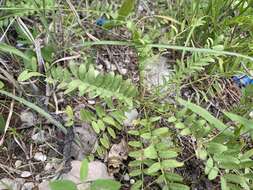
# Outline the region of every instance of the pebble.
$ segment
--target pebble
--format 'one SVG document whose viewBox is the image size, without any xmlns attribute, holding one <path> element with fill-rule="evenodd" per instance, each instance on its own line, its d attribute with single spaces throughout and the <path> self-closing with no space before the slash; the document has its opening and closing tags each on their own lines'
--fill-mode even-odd
<svg viewBox="0 0 253 190">
<path fill-rule="evenodd" d="M 37 161 L 42 161 L 42 162 L 46 161 L 47 157 L 47 156 L 40 152 L 36 152 L 34 156 L 34 159 Z"/>
<path fill-rule="evenodd" d="M 23 178 L 27 178 L 31 176 L 33 174 L 31 172 L 27 171 L 23 171 L 21 174 L 22 179 Z"/>
<path fill-rule="evenodd" d="M 47 163 L 44 169 L 46 171 L 48 171 L 52 169 L 53 168 L 53 164 L 49 163 Z"/>
<path fill-rule="evenodd" d="M 122 70 L 121 68 L 121 73 L 122 75 L 126 75 L 128 71 L 127 69 L 123 68 Z"/>
<path fill-rule="evenodd" d="M 19 168 L 22 164 L 22 161 L 20 160 L 16 160 L 15 164 L 15 168 Z"/>
<path fill-rule="evenodd" d="M 88 103 L 91 105 L 93 105 L 97 102 L 94 100 L 88 100 Z"/>
<path fill-rule="evenodd" d="M 249 114 L 249 116 L 252 120 L 253 118 L 253 112 L 252 110 Z"/>
<path fill-rule="evenodd" d="M 133 110 L 128 111 L 130 112 L 125 112 L 126 119 L 123 121 L 124 126 L 132 126 L 133 125 L 133 121 L 137 119 L 139 113 L 138 113 L 137 109 L 133 109 Z"/>
<path fill-rule="evenodd" d="M 123 177 L 124 181 L 129 181 L 130 179 L 130 177 L 128 173 L 126 173 Z"/>
<path fill-rule="evenodd" d="M 103 65 L 100 64 L 95 67 L 99 70 L 103 70 Z"/>
<path fill-rule="evenodd" d="M 26 123 L 27 126 L 32 126 L 34 125 L 36 121 L 35 117 L 33 113 L 29 111 L 23 111 L 22 113 L 21 111 L 20 118 L 23 123 Z"/>
<path fill-rule="evenodd" d="M 36 143 L 44 143 L 46 140 L 45 136 L 45 132 L 46 131 L 43 130 L 39 131 L 40 132 L 34 134 L 33 136 L 32 134 L 32 140 Z"/>
</svg>

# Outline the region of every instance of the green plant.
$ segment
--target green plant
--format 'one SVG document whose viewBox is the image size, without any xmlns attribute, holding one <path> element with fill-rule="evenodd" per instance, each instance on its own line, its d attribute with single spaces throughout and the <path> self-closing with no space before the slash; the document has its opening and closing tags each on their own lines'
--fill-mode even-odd
<svg viewBox="0 0 253 190">
<path fill-rule="evenodd" d="M 129 141 L 128 143 L 132 150 L 129 154 L 130 158 L 131 157 L 135 159 L 129 163 L 130 171 L 130 176 L 135 177 L 139 176 L 140 180 L 135 183 L 132 189 L 144 189 L 145 187 L 143 183 L 145 175 L 149 175 L 154 178 L 152 183 L 157 183 L 162 185 L 164 189 L 190 189 L 185 184 L 184 186 L 182 177 L 174 172 L 174 168 L 182 167 L 183 163 L 176 160 L 179 151 L 174 144 L 172 138 L 170 138 L 172 132 L 166 127 L 157 127 L 158 123 L 157 123 L 162 117 L 148 117 L 150 118 L 140 120 L 136 122 L 136 129 L 128 131 L 128 134 L 135 137 L 135 141 Z"/>
<path fill-rule="evenodd" d="M 17 1 L 13 0 L 10 0 L 6 1 L 5 5 L 2 9 L 0 16 L 0 26 L 5 26 L 9 24 L 10 19 L 14 18 L 18 16 L 21 17 L 26 16 L 37 15 L 35 14 L 40 13 L 44 10 L 45 11 L 51 8 L 55 5 L 55 1 L 53 0 L 45 0 L 41 1 L 31 0 L 25 0 Z"/>
<path fill-rule="evenodd" d="M 133 104 L 133 98 L 137 95 L 137 91 L 136 87 L 132 84 L 130 80 L 123 80 L 122 75 L 116 75 L 113 73 L 103 74 L 96 71 L 92 65 L 88 66 L 84 64 L 78 65 L 72 62 L 69 66 L 70 71 L 67 69 L 59 66 L 51 69 L 51 74 L 52 78 L 59 81 L 60 83 L 57 87 L 61 89 L 65 89 L 65 94 L 68 94 L 78 89 L 80 97 L 87 93 L 93 98 L 98 97 L 105 99 L 114 98 L 118 99 L 121 102 L 125 103 L 130 106 L 134 105 Z"/>
<path fill-rule="evenodd" d="M 104 107 L 100 106 L 101 105 L 96 105 L 95 108 L 95 114 L 92 110 L 86 109 L 81 109 L 80 112 L 80 117 L 81 121 L 89 123 L 92 127 L 94 131 L 98 134 L 99 138 L 98 136 L 99 145 L 96 150 L 98 154 L 98 155 L 102 157 L 107 151 L 110 147 L 111 143 L 109 139 L 112 138 L 112 139 L 116 139 L 116 134 L 122 130 L 123 130 L 123 128 L 122 124 L 125 118 L 124 112 L 123 110 L 127 108 L 117 106 L 119 107 L 114 108 L 110 111 L 105 111 Z"/>
</svg>

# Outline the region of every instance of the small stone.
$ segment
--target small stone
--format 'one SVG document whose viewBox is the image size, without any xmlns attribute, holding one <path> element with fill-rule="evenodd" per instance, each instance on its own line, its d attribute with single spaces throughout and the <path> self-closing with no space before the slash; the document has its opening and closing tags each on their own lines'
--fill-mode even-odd
<svg viewBox="0 0 253 190">
<path fill-rule="evenodd" d="M 30 182 L 26 183 L 24 183 L 22 189 L 20 190 L 33 190 L 34 186 L 35 187 L 34 183 Z"/>
<path fill-rule="evenodd" d="M 252 110 L 249 114 L 249 116 L 252 120 L 253 118 L 253 112 Z"/>
<path fill-rule="evenodd" d="M 103 65 L 100 64 L 95 67 L 99 70 L 103 70 Z"/>
<path fill-rule="evenodd" d="M 27 125 L 28 126 L 33 126 L 36 122 L 36 121 L 35 117 L 33 113 L 29 111 L 23 111 L 22 113 L 21 111 L 20 117 L 21 121 Z"/>
<path fill-rule="evenodd" d="M 53 167 L 54 166 L 50 163 L 47 163 L 44 169 L 46 171 L 48 171 L 52 169 Z"/>
<path fill-rule="evenodd" d="M 88 103 L 91 105 L 93 105 L 97 102 L 94 100 L 88 100 Z"/>
<path fill-rule="evenodd" d="M 130 177 L 128 173 L 126 173 L 123 177 L 124 181 L 129 181 L 130 179 Z"/>
<path fill-rule="evenodd" d="M 40 152 L 36 152 L 34 156 L 34 159 L 37 161 L 42 161 L 42 162 L 46 161 L 47 157 L 47 156 Z"/>
<path fill-rule="evenodd" d="M 132 126 L 133 125 L 133 121 L 137 119 L 138 115 L 138 113 L 137 109 L 134 109 L 128 112 L 125 112 L 125 114 L 126 118 L 124 122 L 123 121 L 124 126 Z"/>
<path fill-rule="evenodd" d="M 22 165 L 22 161 L 21 160 L 17 160 L 15 163 L 15 167 L 18 168 Z"/>
<path fill-rule="evenodd" d="M 112 64 L 111 67 L 111 71 L 116 71 L 117 69 L 117 67 L 116 66 Z"/>
<path fill-rule="evenodd" d="M 132 186 L 135 182 L 135 180 L 134 179 L 130 179 L 130 183 Z"/>
<path fill-rule="evenodd" d="M 122 75 L 126 75 L 128 71 L 127 69 L 123 68 L 122 70 L 121 68 L 121 73 Z"/>
<path fill-rule="evenodd" d="M 31 172 L 27 171 L 23 171 L 21 174 L 22 179 L 23 178 L 27 178 L 31 176 L 33 174 Z"/>
<path fill-rule="evenodd" d="M 45 136 L 45 132 L 46 131 L 43 130 L 39 131 L 40 132 L 34 134 L 33 136 L 32 134 L 32 140 L 36 143 L 44 143 L 46 140 Z"/>
</svg>

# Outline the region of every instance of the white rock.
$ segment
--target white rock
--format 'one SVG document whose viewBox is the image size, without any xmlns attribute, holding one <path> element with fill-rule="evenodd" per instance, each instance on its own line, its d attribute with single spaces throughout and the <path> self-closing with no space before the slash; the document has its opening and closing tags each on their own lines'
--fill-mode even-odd
<svg viewBox="0 0 253 190">
<path fill-rule="evenodd" d="M 116 71 L 117 69 L 117 68 L 113 63 L 110 68 L 112 72 L 113 71 Z"/>
<path fill-rule="evenodd" d="M 91 105 L 93 105 L 97 102 L 94 100 L 88 100 L 88 103 Z"/>
<path fill-rule="evenodd" d="M 46 171 L 48 171 L 52 169 L 53 168 L 53 164 L 49 163 L 47 163 L 44 169 Z"/>
<path fill-rule="evenodd" d="M 252 120 L 253 118 L 253 112 L 252 110 L 249 114 L 249 116 Z"/>
<path fill-rule="evenodd" d="M 130 184 L 134 185 L 133 184 L 135 183 L 135 180 L 134 179 L 130 179 Z"/>
<path fill-rule="evenodd" d="M 21 113 L 20 118 L 23 123 L 26 123 L 26 125 L 31 126 L 33 126 L 36 122 L 36 121 L 35 117 L 33 113 L 29 111 L 24 111 L 22 112 Z"/>
<path fill-rule="evenodd" d="M 123 68 L 122 70 L 121 68 L 121 73 L 122 75 L 126 75 L 128 71 L 127 69 Z"/>
<path fill-rule="evenodd" d="M 22 189 L 20 190 L 33 190 L 34 186 L 35 187 L 34 183 L 30 182 L 26 183 L 24 183 Z"/>
<path fill-rule="evenodd" d="M 133 121 L 137 119 L 138 115 L 138 113 L 137 109 L 134 109 L 128 112 L 125 112 L 125 113 L 126 118 L 123 123 L 125 127 L 126 126 L 132 126 L 133 125 Z"/>
<path fill-rule="evenodd" d="M 42 162 L 46 161 L 47 157 L 46 155 L 40 152 L 36 152 L 34 156 L 34 159 L 37 161 L 42 161 Z"/>
<path fill-rule="evenodd" d="M 128 173 L 126 173 L 123 177 L 124 181 L 129 181 L 130 179 L 130 177 Z"/>
<path fill-rule="evenodd" d="M 23 171 L 21 174 L 22 179 L 23 178 L 27 178 L 31 176 L 33 174 L 31 172 L 27 171 Z"/>
<path fill-rule="evenodd" d="M 15 167 L 18 168 L 22 165 L 22 161 L 21 160 L 17 160 L 15 163 Z"/>
<path fill-rule="evenodd" d="M 43 130 L 39 131 L 40 132 L 34 134 L 33 136 L 32 134 L 32 140 L 36 143 L 44 143 L 46 140 L 45 136 L 45 132 L 46 131 Z"/>
<path fill-rule="evenodd" d="M 103 65 L 100 64 L 95 67 L 99 70 L 102 70 L 103 69 Z"/>
</svg>

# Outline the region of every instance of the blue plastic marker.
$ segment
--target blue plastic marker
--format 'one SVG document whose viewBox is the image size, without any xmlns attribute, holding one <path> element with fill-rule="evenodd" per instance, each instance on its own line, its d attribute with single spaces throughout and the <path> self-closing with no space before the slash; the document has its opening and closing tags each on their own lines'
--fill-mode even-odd
<svg viewBox="0 0 253 190">
<path fill-rule="evenodd" d="M 233 81 L 238 85 L 241 86 L 245 86 L 243 87 L 253 84 L 253 78 L 250 77 L 246 75 L 242 75 L 240 76 L 236 76 L 232 77 Z"/>
<path fill-rule="evenodd" d="M 107 23 L 107 19 L 103 17 L 100 18 L 96 20 L 96 25 L 101 26 L 105 25 Z"/>
</svg>

